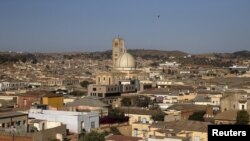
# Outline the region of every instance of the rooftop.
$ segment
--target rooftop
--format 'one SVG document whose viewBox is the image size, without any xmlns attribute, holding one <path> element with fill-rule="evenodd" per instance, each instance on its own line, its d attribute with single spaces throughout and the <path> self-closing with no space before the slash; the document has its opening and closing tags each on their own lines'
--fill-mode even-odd
<svg viewBox="0 0 250 141">
<path fill-rule="evenodd" d="M 134 137 L 119 135 L 111 135 L 109 136 L 108 136 L 104 139 L 107 141 L 111 141 L 109 140 L 116 141 L 138 141 L 142 139 L 138 137 Z"/>
<path fill-rule="evenodd" d="M 155 128 L 159 128 L 164 130 L 165 129 L 169 129 L 174 131 L 175 130 L 179 131 L 183 130 L 190 131 L 207 132 L 207 128 L 210 123 L 197 121 L 185 120 L 181 120 L 179 121 L 163 122 L 157 122 L 156 124 L 156 122 L 151 125 L 151 127 Z"/>
<path fill-rule="evenodd" d="M 28 114 L 23 113 L 15 111 L 11 111 L 9 112 L 0 112 L 0 119 L 13 117 L 24 116 L 28 116 Z"/>
<path fill-rule="evenodd" d="M 67 107 L 82 106 L 98 107 L 105 107 L 109 106 L 101 101 L 101 100 L 88 97 L 84 98 L 82 98 L 77 100 L 73 102 L 67 103 L 66 105 Z"/>
</svg>

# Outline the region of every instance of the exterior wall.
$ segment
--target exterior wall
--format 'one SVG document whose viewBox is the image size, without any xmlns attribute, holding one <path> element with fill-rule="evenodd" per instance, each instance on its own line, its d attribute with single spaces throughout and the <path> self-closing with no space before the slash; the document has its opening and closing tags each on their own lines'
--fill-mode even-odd
<svg viewBox="0 0 250 141">
<path fill-rule="evenodd" d="M 47 80 L 47 86 L 62 86 L 63 84 L 63 80 L 58 78 L 51 78 Z"/>
<path fill-rule="evenodd" d="M 197 95 L 196 93 L 191 93 L 187 94 L 183 94 L 178 96 L 177 99 L 179 101 L 183 101 L 190 100 L 194 99 Z"/>
<path fill-rule="evenodd" d="M 25 88 L 29 85 L 27 83 L 23 82 L 0 82 L 0 91 L 12 90 L 16 90 Z"/>
<path fill-rule="evenodd" d="M 7 135 L 0 135 L 0 141 L 33 141 L 32 138 L 32 137 L 19 136 L 15 136 L 9 135 L 5 134 Z"/>
<path fill-rule="evenodd" d="M 47 141 L 56 140 L 63 141 L 63 138 L 66 137 L 66 127 L 67 126 L 64 125 L 60 126 L 53 128 L 37 132 L 31 133 L 17 134 L 13 134 L 15 135 L 4 133 L 6 134 L 1 133 L 0 136 L 0 141 Z"/>
<path fill-rule="evenodd" d="M 92 121 L 94 124 L 94 128 L 98 128 L 99 126 L 99 114 L 97 113 L 92 112 L 88 113 L 84 112 L 79 112 L 61 111 L 45 110 L 35 109 L 31 109 L 29 112 L 29 118 L 32 118 L 44 120 L 61 122 L 64 124 L 66 124 L 67 129 L 71 132 L 79 134 L 82 133 L 83 129 L 85 129 L 89 133 L 92 127 L 91 126 Z"/>
<path fill-rule="evenodd" d="M 214 123 L 217 124 L 235 124 L 236 121 L 229 121 L 223 120 L 225 121 L 221 120 L 215 120 Z"/>
<path fill-rule="evenodd" d="M 164 120 L 164 122 L 168 122 L 173 121 L 181 120 L 181 113 L 177 113 L 179 114 L 169 114 L 165 115 Z"/>
<path fill-rule="evenodd" d="M 221 99 L 221 111 L 224 112 L 222 111 L 233 110 L 241 110 L 242 106 L 240 105 L 245 105 L 245 110 L 248 109 L 250 109 L 250 100 L 247 100 L 246 95 L 242 94 L 230 94 L 222 98 Z M 239 100 L 246 101 L 242 103 L 243 102 L 238 102 L 241 101 Z"/>
<path fill-rule="evenodd" d="M 175 103 L 179 102 L 177 101 L 178 97 L 179 96 L 176 96 L 166 95 L 163 100 L 163 103 L 172 103 L 170 104 Z"/>
<path fill-rule="evenodd" d="M 143 124 L 139 123 L 135 123 L 133 124 L 132 125 L 132 136 L 134 137 L 138 137 L 145 138 L 149 136 L 149 134 L 148 136 L 150 124 Z"/>
<path fill-rule="evenodd" d="M 136 123 L 136 122 L 145 123 L 152 123 L 153 121 L 152 116 L 150 115 L 143 115 L 129 114 L 125 114 L 125 116 L 129 116 L 129 124 Z"/>
<path fill-rule="evenodd" d="M 42 100 L 42 104 L 43 104 L 54 107 L 59 108 L 63 107 L 63 97 L 43 97 Z"/>
<path fill-rule="evenodd" d="M 25 128 L 25 130 L 27 126 L 28 116 L 26 115 L 22 115 L 24 116 L 18 116 L 14 117 L 13 115 L 13 117 L 3 118 L 0 119 L 0 128 L 10 128 L 11 126 L 18 127 L 18 126 L 21 127 L 21 126 Z"/>
<path fill-rule="evenodd" d="M 18 96 L 18 107 L 21 108 L 30 108 L 31 105 L 32 107 L 33 103 L 40 103 L 40 98 L 32 96 L 20 96 L 22 95 Z"/>
<path fill-rule="evenodd" d="M 120 132 L 122 135 L 127 136 L 132 136 L 132 126 L 130 125 L 126 126 L 121 126 L 116 128 L 120 131 Z"/>
<path fill-rule="evenodd" d="M 60 126 L 48 129 L 33 133 L 32 137 L 33 141 L 45 141 L 56 140 L 56 139 L 60 141 L 64 141 L 64 137 L 66 137 L 66 126 L 64 125 L 62 125 Z"/>
<path fill-rule="evenodd" d="M 166 136 L 165 133 L 163 133 L 155 131 L 156 130 L 159 128 L 150 128 L 149 132 L 148 133 L 148 137 L 157 137 L 155 136 L 160 137 L 165 137 Z"/>
<path fill-rule="evenodd" d="M 222 96 L 221 94 L 219 95 L 213 95 L 209 96 L 211 99 L 211 104 L 217 106 L 221 105 L 220 104 L 220 100 Z"/>
<path fill-rule="evenodd" d="M 85 111 L 98 112 L 100 116 L 107 116 L 108 114 L 108 108 L 97 107 L 83 106 L 79 106 L 71 108 L 72 111 L 77 111 L 75 110 L 81 111 Z"/>
<path fill-rule="evenodd" d="M 121 90 L 121 89 L 119 85 L 99 85 L 91 84 L 89 85 L 88 86 L 88 96 L 102 97 L 103 98 L 111 96 L 120 96 Z"/>
<path fill-rule="evenodd" d="M 176 134 L 176 136 L 183 137 L 191 137 L 191 140 L 189 141 L 198 141 L 195 139 L 199 139 L 201 141 L 208 141 L 208 137 L 207 139 L 208 134 L 205 132 L 190 131 L 183 131 L 178 134 Z"/>
</svg>

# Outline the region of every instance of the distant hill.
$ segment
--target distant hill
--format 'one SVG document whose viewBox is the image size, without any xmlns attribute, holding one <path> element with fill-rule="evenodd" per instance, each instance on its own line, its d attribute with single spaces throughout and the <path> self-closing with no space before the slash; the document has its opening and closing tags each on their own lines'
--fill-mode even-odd
<svg viewBox="0 0 250 141">
<path fill-rule="evenodd" d="M 127 51 L 127 52 L 131 54 L 135 57 L 140 57 L 146 59 L 152 59 L 167 58 L 172 56 L 173 57 L 182 57 L 188 55 L 187 53 L 179 51 L 169 51 L 155 50 L 139 49 L 131 49 Z M 89 54 L 92 56 L 96 56 L 94 57 L 101 56 L 105 58 L 111 58 L 112 54 L 112 51 L 110 50 L 106 50 L 108 51 L 100 52 L 93 52 Z"/>
<path fill-rule="evenodd" d="M 0 52 L 0 64 L 12 62 L 13 63 L 20 61 L 22 62 L 31 61 L 32 63 L 36 63 L 37 62 L 37 58 L 34 54 L 28 53 L 20 53 L 10 52 L 12 53 L 6 52 Z"/>
<path fill-rule="evenodd" d="M 233 56 L 238 58 L 239 57 L 245 57 L 250 58 L 250 51 L 246 50 L 242 50 L 244 51 L 240 51 L 232 53 Z"/>
<path fill-rule="evenodd" d="M 206 58 L 210 57 L 214 57 L 227 58 L 250 58 L 250 51 L 246 50 L 242 50 L 244 51 L 239 51 L 231 53 L 215 53 L 199 54 L 194 54 L 194 56 L 201 57 L 208 57 Z"/>
<path fill-rule="evenodd" d="M 148 55 L 155 56 L 159 55 L 157 56 L 172 57 L 170 56 L 177 57 L 182 57 L 188 55 L 187 53 L 179 51 L 169 51 L 157 50 L 139 49 L 135 49 L 133 50 L 128 50 L 128 52 L 135 56 L 143 56 Z"/>
</svg>

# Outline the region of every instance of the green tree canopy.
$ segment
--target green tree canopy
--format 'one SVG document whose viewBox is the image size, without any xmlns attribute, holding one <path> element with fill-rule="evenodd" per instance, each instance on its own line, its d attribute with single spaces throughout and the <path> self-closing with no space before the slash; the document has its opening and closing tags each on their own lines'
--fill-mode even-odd
<svg viewBox="0 0 250 141">
<path fill-rule="evenodd" d="M 249 123 L 249 115 L 247 111 L 243 110 L 237 112 L 236 123 L 237 124 L 245 125 Z"/>
<path fill-rule="evenodd" d="M 131 106 L 131 99 L 126 97 L 122 99 L 121 102 L 122 106 Z"/>
<path fill-rule="evenodd" d="M 202 121 L 204 121 L 204 118 L 203 117 L 206 112 L 204 111 L 196 111 L 198 112 L 194 112 L 190 117 L 189 115 L 189 120 Z"/>
<path fill-rule="evenodd" d="M 106 132 L 99 133 L 95 131 L 91 131 L 91 132 L 81 137 L 79 141 L 104 141 L 105 140 L 105 136 L 106 136 L 109 134 Z"/>
<path fill-rule="evenodd" d="M 155 121 L 164 121 L 165 113 L 161 111 L 160 110 L 157 114 L 152 116 L 152 119 Z"/>
<path fill-rule="evenodd" d="M 111 133 L 115 135 L 121 135 L 120 131 L 116 128 L 118 127 L 111 127 L 110 130 Z"/>
<path fill-rule="evenodd" d="M 81 82 L 80 81 L 80 85 L 84 88 L 87 88 L 88 85 L 93 83 L 90 82 L 85 80 Z"/>
</svg>

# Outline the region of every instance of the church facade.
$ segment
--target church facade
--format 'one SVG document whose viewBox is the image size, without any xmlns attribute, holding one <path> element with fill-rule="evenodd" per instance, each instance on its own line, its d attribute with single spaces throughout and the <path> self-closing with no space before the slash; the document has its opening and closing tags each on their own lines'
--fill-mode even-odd
<svg viewBox="0 0 250 141">
<path fill-rule="evenodd" d="M 148 74 L 139 70 L 136 69 L 136 62 L 133 56 L 127 52 L 127 50 L 125 47 L 125 41 L 121 38 L 117 37 L 119 38 L 114 38 L 112 41 L 112 71 L 106 72 L 98 72 L 96 76 L 96 84 L 99 85 L 114 85 L 119 83 L 120 81 L 125 80 L 147 80 L 148 76 Z"/>
</svg>

